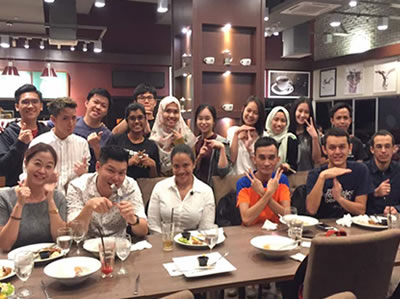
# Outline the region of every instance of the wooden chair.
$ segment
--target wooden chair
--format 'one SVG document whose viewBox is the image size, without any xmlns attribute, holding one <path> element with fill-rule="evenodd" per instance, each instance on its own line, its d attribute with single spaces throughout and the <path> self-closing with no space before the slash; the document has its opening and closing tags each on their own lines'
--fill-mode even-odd
<svg viewBox="0 0 400 299">
<path fill-rule="evenodd" d="M 153 189 L 156 184 L 161 181 L 167 178 L 165 177 L 156 177 L 154 178 L 140 178 L 136 180 L 138 184 L 141 191 L 143 200 L 143 204 L 145 208 L 147 214 L 147 208 L 151 195 Z"/>
<path fill-rule="evenodd" d="M 161 299 L 193 299 L 194 297 L 194 295 L 188 290 L 184 290 L 164 297 L 159 298 Z"/>
<path fill-rule="evenodd" d="M 358 298 L 386 298 L 388 288 L 392 272 L 395 257 L 399 246 L 400 238 L 400 230 L 395 229 L 386 231 L 345 237 L 317 237 L 312 240 L 304 282 L 303 299 L 318 299 L 326 297 L 339 292 L 350 291 Z"/>
<path fill-rule="evenodd" d="M 342 293 L 338 293 L 334 295 L 324 298 L 326 299 L 357 299 L 357 297 L 351 292 L 340 292 Z"/>
</svg>

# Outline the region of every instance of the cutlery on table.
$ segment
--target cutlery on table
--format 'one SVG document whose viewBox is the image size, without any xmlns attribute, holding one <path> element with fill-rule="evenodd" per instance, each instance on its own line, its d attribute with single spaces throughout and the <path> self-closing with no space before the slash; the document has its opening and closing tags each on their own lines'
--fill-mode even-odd
<svg viewBox="0 0 400 299">
<path fill-rule="evenodd" d="M 136 278 L 134 292 L 133 294 L 136 295 L 138 295 L 139 291 L 140 275 L 139 273 Z"/>
<path fill-rule="evenodd" d="M 49 295 L 46 289 L 45 282 L 44 284 L 43 280 L 41 280 L 41 288 L 43 292 L 47 299 L 52 299 Z"/>
<path fill-rule="evenodd" d="M 211 268 L 215 266 L 217 263 L 219 261 L 223 258 L 229 255 L 229 252 L 227 252 L 223 255 L 222 255 L 216 260 L 212 263 L 208 265 L 207 264 L 207 268 Z"/>
</svg>

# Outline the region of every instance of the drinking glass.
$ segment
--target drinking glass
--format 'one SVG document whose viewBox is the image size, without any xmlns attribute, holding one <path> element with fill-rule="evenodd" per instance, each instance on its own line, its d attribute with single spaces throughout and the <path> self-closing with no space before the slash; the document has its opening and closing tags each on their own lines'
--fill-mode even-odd
<svg viewBox="0 0 400 299">
<path fill-rule="evenodd" d="M 130 253 L 131 247 L 131 238 L 129 234 L 126 234 L 116 239 L 116 253 L 117 255 L 121 261 L 121 265 L 120 269 L 117 274 L 120 275 L 125 275 L 129 272 L 124 268 L 124 262 L 128 257 Z"/>
<path fill-rule="evenodd" d="M 173 249 L 173 245 L 174 229 L 174 223 L 168 222 L 161 222 L 162 235 L 163 251 L 172 251 Z"/>
<path fill-rule="evenodd" d="M 76 243 L 77 245 L 77 249 L 76 254 L 79 255 L 80 255 L 80 250 L 79 246 L 80 242 L 84 239 L 87 232 L 84 224 L 83 221 L 77 220 L 75 220 L 70 223 L 70 227 L 72 228 L 73 239 Z"/>
<path fill-rule="evenodd" d="M 17 276 L 22 282 L 23 280 L 23 285 L 22 287 L 18 289 L 17 294 L 18 298 L 22 298 L 29 297 L 32 293 L 29 289 L 25 287 L 25 283 L 28 279 L 30 276 L 33 269 L 34 263 L 34 255 L 32 252 L 28 251 L 19 251 L 21 252 L 17 252 L 14 258 L 14 265 L 15 269 L 14 269 Z"/>
<path fill-rule="evenodd" d="M 57 244 L 59 248 L 61 248 L 63 255 L 66 256 L 70 250 L 70 249 L 72 242 L 72 238 L 73 234 L 72 229 L 71 227 L 62 227 L 57 230 Z"/>
<path fill-rule="evenodd" d="M 114 267 L 115 256 L 116 242 L 115 238 L 109 237 L 111 238 L 104 238 L 104 248 L 101 240 L 99 243 L 99 253 L 101 265 L 102 278 L 109 278 L 113 277 L 112 274 Z"/>
<path fill-rule="evenodd" d="M 205 242 L 208 246 L 210 248 L 210 252 L 212 252 L 213 247 L 215 246 L 218 240 L 219 233 L 218 226 L 216 225 L 210 225 L 204 232 Z"/>
<path fill-rule="evenodd" d="M 399 215 L 393 214 L 391 212 L 391 206 L 389 206 L 389 213 L 387 215 L 387 223 L 388 229 L 390 229 L 397 228 L 399 224 L 398 221 L 399 221 L 398 216 Z"/>
</svg>

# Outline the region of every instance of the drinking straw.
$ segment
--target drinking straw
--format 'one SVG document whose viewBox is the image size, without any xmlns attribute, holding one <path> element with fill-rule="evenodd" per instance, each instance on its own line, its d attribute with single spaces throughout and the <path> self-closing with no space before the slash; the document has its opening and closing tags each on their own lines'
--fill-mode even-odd
<svg viewBox="0 0 400 299">
<path fill-rule="evenodd" d="M 171 211 L 171 225 L 170 223 L 171 227 L 171 231 L 172 231 L 173 225 L 173 220 L 174 212 L 174 208 L 172 208 Z"/>
<path fill-rule="evenodd" d="M 96 226 L 96 227 L 99 232 L 101 240 L 103 250 L 104 258 L 105 256 L 105 246 L 103 236 L 102 228 L 100 226 Z"/>
</svg>

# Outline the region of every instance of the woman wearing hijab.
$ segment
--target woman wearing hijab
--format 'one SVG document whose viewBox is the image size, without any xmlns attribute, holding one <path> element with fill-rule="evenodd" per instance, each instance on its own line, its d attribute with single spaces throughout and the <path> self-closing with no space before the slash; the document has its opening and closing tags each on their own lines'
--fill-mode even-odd
<svg viewBox="0 0 400 299">
<path fill-rule="evenodd" d="M 187 144 L 191 149 L 196 144 L 196 138 L 185 122 L 181 114 L 179 101 L 174 96 L 168 96 L 161 100 L 153 128 L 151 134 L 150 139 L 154 140 L 157 143 L 159 150 L 161 169 L 161 175 L 168 176 L 172 174 L 170 155 L 173 148 L 179 144 Z"/>
<path fill-rule="evenodd" d="M 288 132 L 289 127 L 290 123 L 289 113 L 283 106 L 278 106 L 273 108 L 269 114 L 266 121 L 265 126 L 266 131 L 264 135 L 272 138 L 276 140 L 279 146 L 279 156 L 281 160 L 281 167 L 284 168 L 285 172 L 289 172 L 289 170 L 296 170 L 297 168 L 298 144 L 296 136 L 292 133 Z"/>
</svg>

